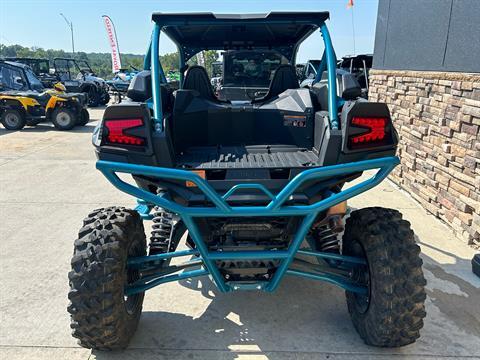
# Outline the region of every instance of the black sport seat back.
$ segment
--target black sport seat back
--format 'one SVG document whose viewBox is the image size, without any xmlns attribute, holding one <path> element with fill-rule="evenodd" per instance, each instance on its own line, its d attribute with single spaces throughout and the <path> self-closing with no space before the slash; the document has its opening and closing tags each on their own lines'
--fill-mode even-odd
<svg viewBox="0 0 480 360">
<path fill-rule="evenodd" d="M 183 90 L 195 90 L 199 92 L 200 96 L 206 99 L 211 100 L 216 100 L 208 75 L 205 69 L 201 66 L 196 65 L 188 68 L 184 81 L 183 86 Z"/>
<path fill-rule="evenodd" d="M 358 98 L 362 94 L 362 90 L 360 85 L 354 75 L 348 72 L 341 69 L 337 69 L 336 72 L 337 96 L 342 98 L 345 100 L 354 100 Z M 312 86 L 312 91 L 316 96 L 321 109 L 322 110 L 328 110 L 328 75 L 326 71 L 322 73 L 321 80 Z"/>
<path fill-rule="evenodd" d="M 272 79 L 269 86 L 269 89 L 266 95 L 260 98 L 254 100 L 254 102 L 264 102 L 269 100 L 277 96 L 288 89 L 299 89 L 299 84 L 295 69 L 292 65 L 284 64 L 278 67 L 275 71 Z"/>
<path fill-rule="evenodd" d="M 151 70 L 143 70 L 134 76 L 129 85 L 127 92 L 127 97 L 135 102 L 145 102 L 152 97 L 151 74 Z M 173 106 L 173 99 L 172 92 L 168 84 L 161 83 L 162 112 L 170 112 Z"/>
</svg>

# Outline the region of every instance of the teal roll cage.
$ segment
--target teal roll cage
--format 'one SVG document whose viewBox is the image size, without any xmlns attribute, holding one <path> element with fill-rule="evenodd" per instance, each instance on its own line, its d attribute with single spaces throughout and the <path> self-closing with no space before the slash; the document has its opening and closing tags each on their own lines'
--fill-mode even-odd
<svg viewBox="0 0 480 360">
<path fill-rule="evenodd" d="M 284 275 L 298 276 L 328 282 L 352 292 L 366 294 L 368 290 L 364 284 L 356 283 L 351 277 L 356 268 L 367 266 L 364 259 L 332 253 L 315 251 L 301 247 L 313 223 L 321 212 L 348 199 L 358 195 L 378 185 L 393 169 L 400 162 L 396 156 L 377 159 L 308 169 L 300 173 L 291 180 L 277 193 L 273 193 L 260 183 L 236 184 L 223 194 L 219 194 L 209 183 L 194 172 L 179 169 L 156 167 L 99 160 L 96 166 L 111 183 L 120 190 L 137 198 L 138 205 L 135 209 L 144 220 L 152 219 L 151 210 L 155 205 L 178 215 L 195 245 L 194 249 L 176 251 L 153 255 L 130 258 L 127 263 L 127 268 L 136 270 L 141 276 L 134 282 L 125 286 L 125 295 L 131 295 L 143 292 L 160 284 L 185 279 L 209 275 L 222 293 L 237 290 L 256 290 L 275 291 Z M 274 216 L 300 217 L 301 219 L 296 233 L 285 250 L 246 251 L 209 251 L 194 219 L 210 217 L 276 217 Z M 123 180 L 117 175 L 121 173 L 148 177 L 152 179 L 163 179 L 193 182 L 209 202 L 209 206 L 185 206 L 171 200 L 165 193 L 155 194 Z M 291 197 L 302 185 L 309 181 L 357 174 L 368 170 L 377 170 L 371 177 L 337 193 L 326 192 L 320 201 L 309 204 L 288 204 Z M 167 82 L 159 58 L 159 41 L 163 24 L 155 23 L 150 45 L 144 60 L 144 68 L 152 72 L 152 99 L 148 102 L 153 110 L 154 132 L 164 132 L 162 101 L 161 102 L 161 83 Z M 278 260 L 278 266 L 270 279 L 264 281 L 238 282 L 227 281 L 222 275 L 216 262 L 220 260 L 266 260 Z M 325 46 L 322 65 L 328 73 L 328 97 L 330 125 L 332 129 L 338 129 L 338 103 L 336 85 L 336 59 L 328 30 L 324 22 L 318 24 Z M 269 200 L 265 206 L 231 206 L 228 200 L 236 191 L 249 189 L 263 192 Z M 303 262 L 298 256 L 322 259 L 327 266 L 309 264 L 306 271 L 291 266 Z M 190 256 L 190 260 L 179 265 L 164 265 L 168 259 Z M 185 54 L 180 50 L 180 67 L 184 66 Z"/>
<path fill-rule="evenodd" d="M 155 22 L 150 44 L 144 59 L 144 70 L 151 70 L 152 74 L 153 119 L 156 131 L 162 132 L 164 127 L 163 120 L 163 113 L 160 87 L 162 83 L 166 83 L 166 78 L 160 60 L 159 51 L 160 35 L 164 24 Z M 324 21 L 318 24 L 324 43 L 325 49 L 322 58 L 321 68 L 327 71 L 328 77 L 328 107 L 330 124 L 332 129 L 339 129 L 338 110 L 337 88 L 336 77 L 336 64 L 337 62 L 335 53 L 327 26 Z M 180 63 L 178 68 L 183 69 L 185 65 L 185 55 L 180 45 L 176 43 L 179 53 Z M 180 87 L 183 79 L 183 74 L 181 71 Z M 221 24 L 221 20 L 216 20 L 216 24 Z M 244 21 L 239 20 L 239 24 L 244 24 Z M 227 23 L 232 24 L 231 19 Z M 265 22 L 271 23 L 271 19 Z"/>
</svg>

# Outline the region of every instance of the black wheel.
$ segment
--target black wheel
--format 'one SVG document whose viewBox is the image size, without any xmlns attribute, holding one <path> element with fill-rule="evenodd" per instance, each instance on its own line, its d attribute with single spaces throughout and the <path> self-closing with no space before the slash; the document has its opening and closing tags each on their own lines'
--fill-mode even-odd
<svg viewBox="0 0 480 360">
<path fill-rule="evenodd" d="M 107 93 L 105 93 L 100 103 L 101 105 L 105 105 L 109 103 L 110 99 L 110 95 Z"/>
<path fill-rule="evenodd" d="M 60 107 L 55 109 L 52 113 L 51 120 L 55 127 L 59 130 L 69 130 L 73 128 L 76 124 L 77 120 L 77 116 L 75 112 L 68 108 L 64 107 Z"/>
<path fill-rule="evenodd" d="M 85 126 L 89 122 L 90 118 L 89 113 L 87 109 L 82 109 L 80 113 L 80 115 L 77 120 L 77 125 L 81 126 Z"/>
<path fill-rule="evenodd" d="M 100 95 L 96 88 L 94 86 L 90 86 L 86 92 L 87 93 L 88 105 L 91 107 L 96 107 L 99 105 L 100 99 Z"/>
<path fill-rule="evenodd" d="M 69 282 L 70 286 L 68 311 L 71 315 L 71 327 L 73 331 L 72 335 L 78 339 L 81 346 L 93 349 L 104 350 L 125 349 L 136 330 L 143 306 L 144 292 L 129 296 L 124 295 L 124 286 L 138 279 L 138 271 L 126 269 L 127 257 L 146 256 L 146 243 L 144 229 L 140 216 L 136 211 L 118 207 L 111 207 L 93 211 L 84 221 L 84 225 L 79 232 L 79 236 L 74 245 L 74 252 L 71 263 L 72 270 L 69 274 Z"/>
<path fill-rule="evenodd" d="M 4 127 L 9 130 L 19 130 L 23 128 L 26 124 L 26 120 L 22 113 L 20 111 L 12 109 L 6 109 L 2 114 L 0 120 Z"/>
<path fill-rule="evenodd" d="M 424 303 L 426 298 L 426 294 L 424 288 L 426 281 L 423 275 L 419 246 L 415 243 L 414 234 L 410 227 L 410 223 L 402 219 L 402 214 L 395 210 L 380 208 L 365 208 L 352 213 L 347 220 L 343 241 L 343 254 L 352 256 L 363 257 L 367 260 L 368 265 L 352 274 L 355 279 L 368 287 L 368 295 L 362 295 L 346 291 L 348 309 L 354 326 L 366 344 L 381 347 L 399 347 L 415 342 L 420 335 L 419 331 L 423 326 L 423 319 L 426 315 Z"/>
</svg>

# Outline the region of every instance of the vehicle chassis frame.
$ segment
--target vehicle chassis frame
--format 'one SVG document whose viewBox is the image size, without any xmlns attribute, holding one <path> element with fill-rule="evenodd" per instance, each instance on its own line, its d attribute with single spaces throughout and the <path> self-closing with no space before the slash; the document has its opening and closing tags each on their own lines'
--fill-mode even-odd
<svg viewBox="0 0 480 360">
<path fill-rule="evenodd" d="M 185 225 L 196 248 L 146 256 L 129 258 L 126 267 L 138 271 L 140 278 L 133 283 L 126 285 L 125 292 L 127 296 L 143 292 L 160 284 L 184 279 L 210 275 L 220 292 L 227 292 L 235 290 L 264 290 L 270 292 L 275 291 L 285 274 L 329 282 L 351 292 L 366 294 L 368 290 L 366 286 L 353 280 L 352 276 L 356 268 L 367 266 L 366 259 L 300 248 L 312 225 L 320 212 L 368 190 L 379 184 L 393 169 L 399 162 L 398 157 L 385 157 L 383 158 L 308 169 L 295 176 L 281 191 L 274 195 L 261 184 L 251 183 L 236 184 L 221 196 L 202 178 L 194 172 L 178 169 L 164 168 L 98 160 L 96 166 L 112 184 L 120 190 L 137 198 L 138 205 L 135 209 L 143 219 L 152 219 L 150 212 L 155 205 L 178 215 Z M 303 218 L 287 250 L 247 251 L 210 251 L 202 237 L 194 219 L 208 217 L 259 217 L 298 216 Z M 191 207 L 180 205 L 161 194 L 157 195 L 122 180 L 116 173 L 140 175 L 161 179 L 172 179 L 193 182 L 214 206 L 206 207 Z M 377 170 L 372 176 L 337 193 L 332 193 L 315 203 L 306 205 L 284 205 L 294 192 L 307 181 L 343 176 L 370 170 Z M 218 260 L 280 260 L 280 264 L 271 278 L 266 281 L 238 282 L 226 281 L 215 263 Z M 230 206 L 227 199 L 239 189 L 255 189 L 261 191 L 271 199 L 267 206 Z M 296 259 L 297 254 L 326 260 L 326 267 L 335 270 L 333 273 L 312 263 Z M 165 260 L 182 256 L 195 256 L 192 260 L 181 265 L 163 266 Z M 290 268 L 294 260 L 298 260 L 307 265 L 311 271 L 304 271 Z"/>
</svg>

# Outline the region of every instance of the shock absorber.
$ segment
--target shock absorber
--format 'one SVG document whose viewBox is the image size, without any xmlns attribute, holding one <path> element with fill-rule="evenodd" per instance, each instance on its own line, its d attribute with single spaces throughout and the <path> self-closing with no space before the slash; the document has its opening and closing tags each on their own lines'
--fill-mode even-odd
<svg viewBox="0 0 480 360">
<path fill-rule="evenodd" d="M 149 246 L 149 251 L 150 255 L 169 252 L 174 250 L 175 245 L 171 240 L 173 225 L 173 214 L 166 211 L 162 208 L 155 206 L 153 210 L 153 222 L 152 229 Z"/>
<path fill-rule="evenodd" d="M 339 235 L 343 230 L 342 217 L 338 215 L 334 215 L 329 217 L 323 221 L 315 228 L 314 235 L 316 242 L 317 250 L 323 252 L 331 252 L 340 253 L 340 242 Z"/>
<path fill-rule="evenodd" d="M 315 224 L 313 230 L 314 230 L 313 234 L 315 239 L 317 250 L 323 252 L 332 252 L 339 253 L 341 250 L 341 244 L 340 235 L 344 229 L 344 217 L 347 211 L 347 204 L 346 201 L 333 206 L 328 210 L 326 216 L 320 221 Z"/>
</svg>

